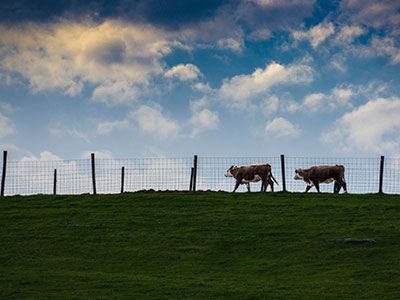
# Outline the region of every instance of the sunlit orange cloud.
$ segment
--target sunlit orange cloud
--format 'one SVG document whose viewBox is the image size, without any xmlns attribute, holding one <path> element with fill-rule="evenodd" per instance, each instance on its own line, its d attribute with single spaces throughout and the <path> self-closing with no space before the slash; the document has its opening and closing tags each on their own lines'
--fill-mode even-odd
<svg viewBox="0 0 400 300">
<path fill-rule="evenodd" d="M 64 20 L 53 24 L 39 24 L 28 23 L 12 28 L 0 26 L 0 62 L 2 69 L 9 72 L 18 73 L 28 80 L 32 89 L 38 91 L 60 89 L 67 95 L 74 96 L 80 94 L 86 83 L 94 84 L 98 88 L 93 95 L 98 100 L 105 101 L 110 98 L 103 92 L 105 87 L 120 93 L 123 99 L 130 98 L 137 93 L 137 86 L 146 84 L 150 76 L 163 73 L 161 58 L 171 52 L 172 47 L 179 47 L 180 43 L 176 40 L 176 36 L 161 29 L 155 28 L 149 25 L 135 25 L 118 21 L 108 20 L 100 24 L 89 22 L 80 23 Z M 124 94 L 130 96 L 124 98 Z"/>
</svg>

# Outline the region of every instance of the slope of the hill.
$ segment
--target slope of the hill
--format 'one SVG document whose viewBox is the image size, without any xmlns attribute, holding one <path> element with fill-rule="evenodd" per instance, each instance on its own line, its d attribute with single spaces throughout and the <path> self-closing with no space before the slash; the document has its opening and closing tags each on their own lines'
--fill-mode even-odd
<svg viewBox="0 0 400 300">
<path fill-rule="evenodd" d="M 354 195 L 267 193 L 205 193 L 165 193 L 106 195 L 4 197 L 0 199 L 0 299 L 295 299 L 400 299 L 400 196 L 386 195 Z M 341 243 L 328 240 L 345 238 L 374 239 L 376 244 Z"/>
</svg>

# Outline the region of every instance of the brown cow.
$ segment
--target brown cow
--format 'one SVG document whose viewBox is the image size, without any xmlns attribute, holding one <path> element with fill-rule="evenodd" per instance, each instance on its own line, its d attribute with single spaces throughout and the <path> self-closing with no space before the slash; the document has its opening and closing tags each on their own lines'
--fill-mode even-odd
<svg viewBox="0 0 400 300">
<path fill-rule="evenodd" d="M 233 191 L 234 192 L 236 191 L 240 184 L 246 184 L 248 190 L 250 193 L 250 182 L 255 182 L 262 181 L 261 191 L 266 191 L 269 184 L 271 187 L 271 191 L 274 191 L 273 183 L 272 179 L 278 184 L 277 180 L 273 176 L 271 170 L 271 165 L 267 164 L 262 165 L 255 165 L 236 167 L 238 166 L 232 166 L 227 170 L 226 177 L 235 177 L 236 181 L 235 187 Z"/>
<path fill-rule="evenodd" d="M 305 192 L 309 191 L 313 185 L 320 193 L 319 186 L 320 183 L 330 183 L 335 180 L 334 193 L 339 193 L 342 186 L 344 190 L 347 194 L 347 189 L 346 182 L 344 176 L 344 172 L 345 170 L 343 165 L 336 165 L 334 166 L 314 166 L 307 169 L 298 169 L 295 171 L 296 175 L 294 177 L 295 180 L 304 180 L 307 184 Z"/>
</svg>

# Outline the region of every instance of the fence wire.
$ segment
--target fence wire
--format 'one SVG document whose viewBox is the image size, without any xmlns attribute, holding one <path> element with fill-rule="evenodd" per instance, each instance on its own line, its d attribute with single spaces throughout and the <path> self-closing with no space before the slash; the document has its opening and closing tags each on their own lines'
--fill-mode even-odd
<svg viewBox="0 0 400 300">
<path fill-rule="evenodd" d="M 97 193 L 104 194 L 126 192 L 134 192 L 142 190 L 169 190 L 188 191 L 191 180 L 191 173 L 194 162 L 193 158 L 147 158 L 143 159 L 95 159 L 95 180 Z M 6 177 L 4 195 L 52 194 L 54 190 L 54 170 L 57 170 L 56 183 L 56 194 L 71 194 L 94 193 L 91 159 L 82 160 L 48 161 L 7 161 Z M 306 184 L 300 180 L 294 180 L 295 170 L 299 168 L 306 168 L 319 165 L 333 165 L 340 164 L 345 166 L 345 176 L 349 193 L 375 193 L 379 192 L 380 158 L 320 158 L 298 157 L 284 157 L 286 190 L 290 192 L 301 192 L 305 190 Z M 238 166 L 269 163 L 272 168 L 272 173 L 280 184 L 275 186 L 275 191 L 283 191 L 283 182 L 280 156 L 272 157 L 198 157 L 196 190 L 232 191 L 236 181 L 230 177 L 225 177 L 225 173 L 230 166 L 234 165 Z M 400 194 L 400 159 L 392 158 L 385 158 L 383 178 L 383 193 Z M 321 192 L 333 192 L 333 184 L 320 184 Z M 251 191 L 260 191 L 262 182 L 250 183 Z M 247 192 L 245 185 L 241 185 L 237 192 Z M 0 157 L 1 167 L 4 161 Z M 310 192 L 315 192 L 315 188 L 311 188 Z"/>
</svg>

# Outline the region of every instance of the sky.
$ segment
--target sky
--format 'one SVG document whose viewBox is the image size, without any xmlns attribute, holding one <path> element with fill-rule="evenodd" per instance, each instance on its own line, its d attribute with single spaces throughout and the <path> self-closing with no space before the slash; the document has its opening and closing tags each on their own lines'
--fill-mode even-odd
<svg viewBox="0 0 400 300">
<path fill-rule="evenodd" d="M 191 0 L 84 1 L 34 0 L 0 2 L 0 150 L 7 150 L 10 160 L 48 160 L 89 158 L 92 151 L 100 158 L 189 157 L 195 155 L 217 157 L 264 157 L 284 155 L 298 157 L 373 157 L 383 155 L 400 158 L 400 0 L 351 0 L 333 1 L 301 0 Z"/>
</svg>

